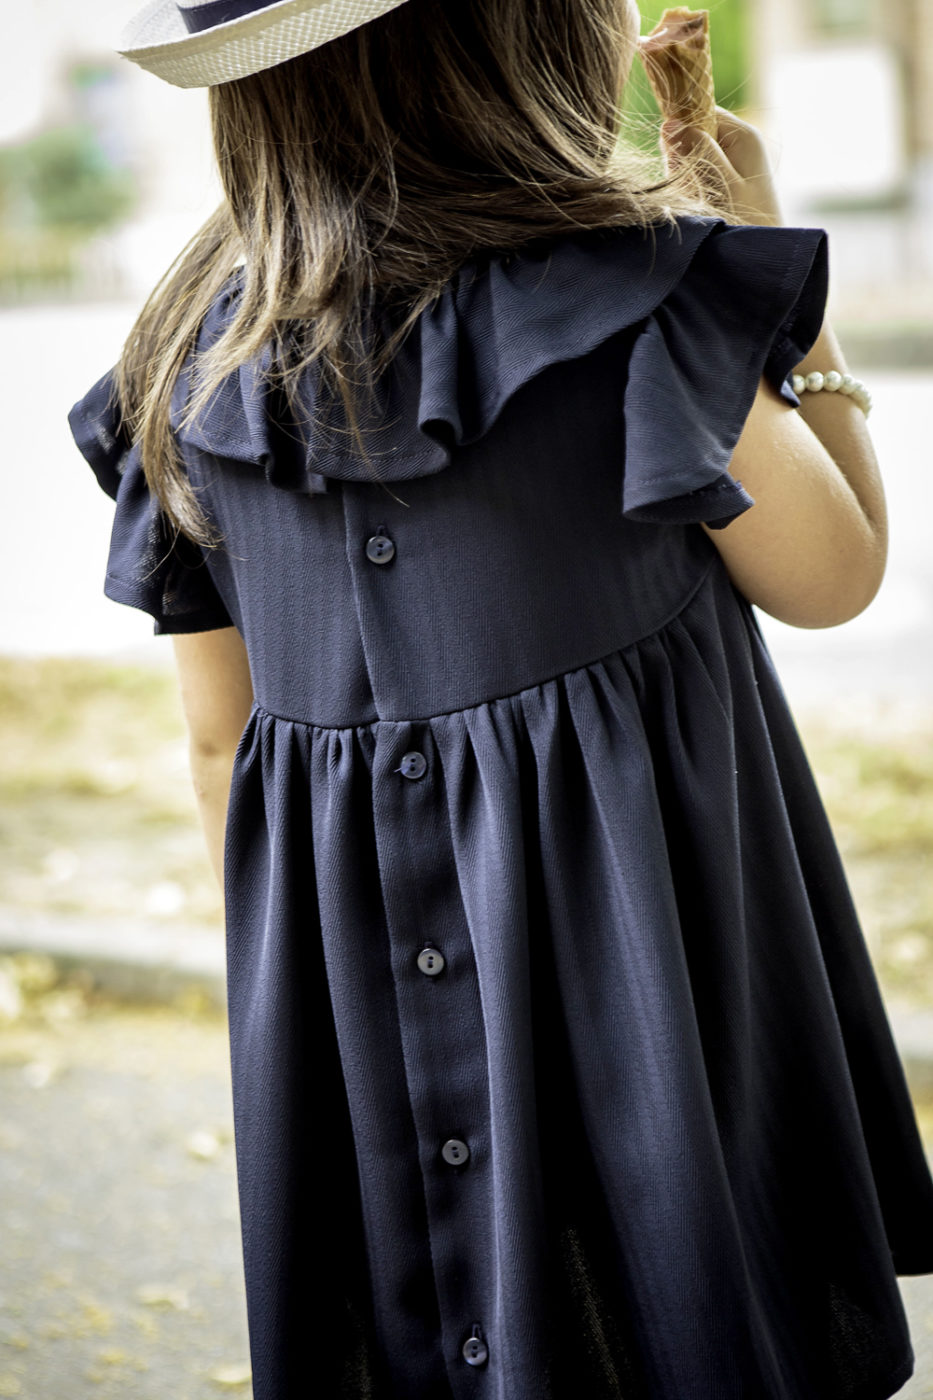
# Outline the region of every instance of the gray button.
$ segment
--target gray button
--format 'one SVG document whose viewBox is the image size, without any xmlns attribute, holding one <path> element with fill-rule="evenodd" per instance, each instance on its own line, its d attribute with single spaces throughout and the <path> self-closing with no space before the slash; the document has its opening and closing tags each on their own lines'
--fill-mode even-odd
<svg viewBox="0 0 933 1400">
<path fill-rule="evenodd" d="M 382 534 L 375 534 L 366 541 L 366 555 L 371 562 L 378 564 L 385 564 L 391 561 L 395 554 L 395 544 L 391 539 Z"/>
<path fill-rule="evenodd" d="M 465 1163 L 470 1155 L 469 1147 L 464 1141 L 456 1139 L 450 1139 L 442 1146 L 442 1155 L 445 1161 L 452 1165 L 460 1165 Z"/>
<path fill-rule="evenodd" d="M 427 761 L 424 755 L 418 751 L 411 751 L 403 755 L 399 770 L 408 779 L 419 779 L 424 775 L 427 769 Z"/>
<path fill-rule="evenodd" d="M 439 950 L 433 947 L 426 947 L 418 954 L 417 965 L 421 972 L 429 976 L 435 976 L 442 972 L 445 966 L 445 958 Z"/>
<path fill-rule="evenodd" d="M 481 1337 L 479 1324 L 474 1324 L 472 1336 L 467 1339 L 462 1348 L 462 1354 L 469 1365 L 482 1366 L 488 1359 L 488 1347 Z"/>
</svg>

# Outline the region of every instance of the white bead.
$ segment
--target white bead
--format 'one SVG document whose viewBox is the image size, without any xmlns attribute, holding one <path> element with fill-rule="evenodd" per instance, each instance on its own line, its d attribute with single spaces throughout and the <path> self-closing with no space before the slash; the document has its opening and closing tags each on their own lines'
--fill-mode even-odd
<svg viewBox="0 0 933 1400">
<path fill-rule="evenodd" d="M 867 417 L 871 411 L 872 403 L 871 394 L 864 383 L 850 374 L 843 375 L 833 369 L 824 373 L 815 371 L 804 377 L 798 374 L 791 374 L 791 384 L 794 391 L 800 398 L 806 391 L 813 392 L 824 390 L 850 396 Z"/>
</svg>

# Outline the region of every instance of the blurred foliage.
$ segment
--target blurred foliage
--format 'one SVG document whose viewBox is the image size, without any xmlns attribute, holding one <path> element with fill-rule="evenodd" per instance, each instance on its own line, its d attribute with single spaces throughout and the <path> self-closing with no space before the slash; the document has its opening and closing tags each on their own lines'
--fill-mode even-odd
<svg viewBox="0 0 933 1400">
<path fill-rule="evenodd" d="M 80 273 L 80 254 L 88 236 L 83 232 L 70 229 L 5 229 L 0 224 L 0 297 L 14 289 L 19 300 L 33 293 L 66 292 Z"/>
<path fill-rule="evenodd" d="M 751 63 L 748 25 L 748 6 L 746 0 L 722 0 L 709 8 L 710 37 L 717 102 L 720 106 L 739 111 L 753 100 L 748 87 Z M 626 135 L 644 149 L 653 151 L 656 147 L 659 118 L 658 107 L 640 62 L 636 58 L 623 98 L 623 109 L 626 115 Z M 651 4 L 642 6 L 642 35 L 650 32 L 659 21 L 666 6 L 654 0 Z"/>
<path fill-rule="evenodd" d="M 135 182 L 130 171 L 111 167 L 102 150 L 93 126 L 78 122 L 68 126 L 49 128 L 21 144 L 0 150 L 0 218 L 7 229 L 32 225 L 43 229 L 55 228 L 88 234 L 115 224 L 129 212 L 135 199 Z"/>
<path fill-rule="evenodd" d="M 86 252 L 95 236 L 120 223 L 132 209 L 137 199 L 136 177 L 130 167 L 107 147 L 109 127 L 94 119 L 93 93 L 101 81 L 101 70 L 78 67 L 70 75 L 71 87 L 89 107 L 89 118 L 77 117 L 68 123 L 50 127 L 19 143 L 0 149 L 0 301 L 22 301 L 33 297 L 66 296 L 86 282 Z"/>
</svg>

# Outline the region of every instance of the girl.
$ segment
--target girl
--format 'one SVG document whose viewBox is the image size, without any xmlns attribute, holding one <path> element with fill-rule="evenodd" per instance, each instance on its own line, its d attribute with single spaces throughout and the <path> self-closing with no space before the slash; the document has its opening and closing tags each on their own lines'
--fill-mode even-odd
<svg viewBox="0 0 933 1400">
<path fill-rule="evenodd" d="M 633 0 L 156 0 L 129 26 L 125 56 L 178 86 L 207 85 L 224 201 L 146 303 L 116 365 L 71 411 L 73 435 L 117 507 L 105 590 L 173 635 L 206 839 L 225 892 L 236 1145 L 255 1400 L 831 1400 L 883 1400 L 912 1375 L 913 1356 L 896 1275 L 933 1271 L 933 1190 L 904 1078 L 832 837 L 750 605 L 800 627 L 836 626 L 864 609 L 880 585 L 886 553 L 884 500 L 857 384 L 829 393 L 847 366 L 826 321 L 826 234 L 782 226 L 761 136 L 721 108 L 717 137 L 664 127 L 669 176 L 657 184 L 619 133 L 619 100 L 641 24 Z"/>
</svg>

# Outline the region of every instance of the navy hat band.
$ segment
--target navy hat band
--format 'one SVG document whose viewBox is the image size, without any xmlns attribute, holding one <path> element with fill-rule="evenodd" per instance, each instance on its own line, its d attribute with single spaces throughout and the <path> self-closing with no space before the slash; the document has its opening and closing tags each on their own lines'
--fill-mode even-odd
<svg viewBox="0 0 933 1400">
<path fill-rule="evenodd" d="M 177 6 L 189 33 L 197 33 L 223 23 L 238 19 L 266 8 L 278 0 L 208 0 L 207 3 L 191 6 L 179 4 Z"/>
</svg>

